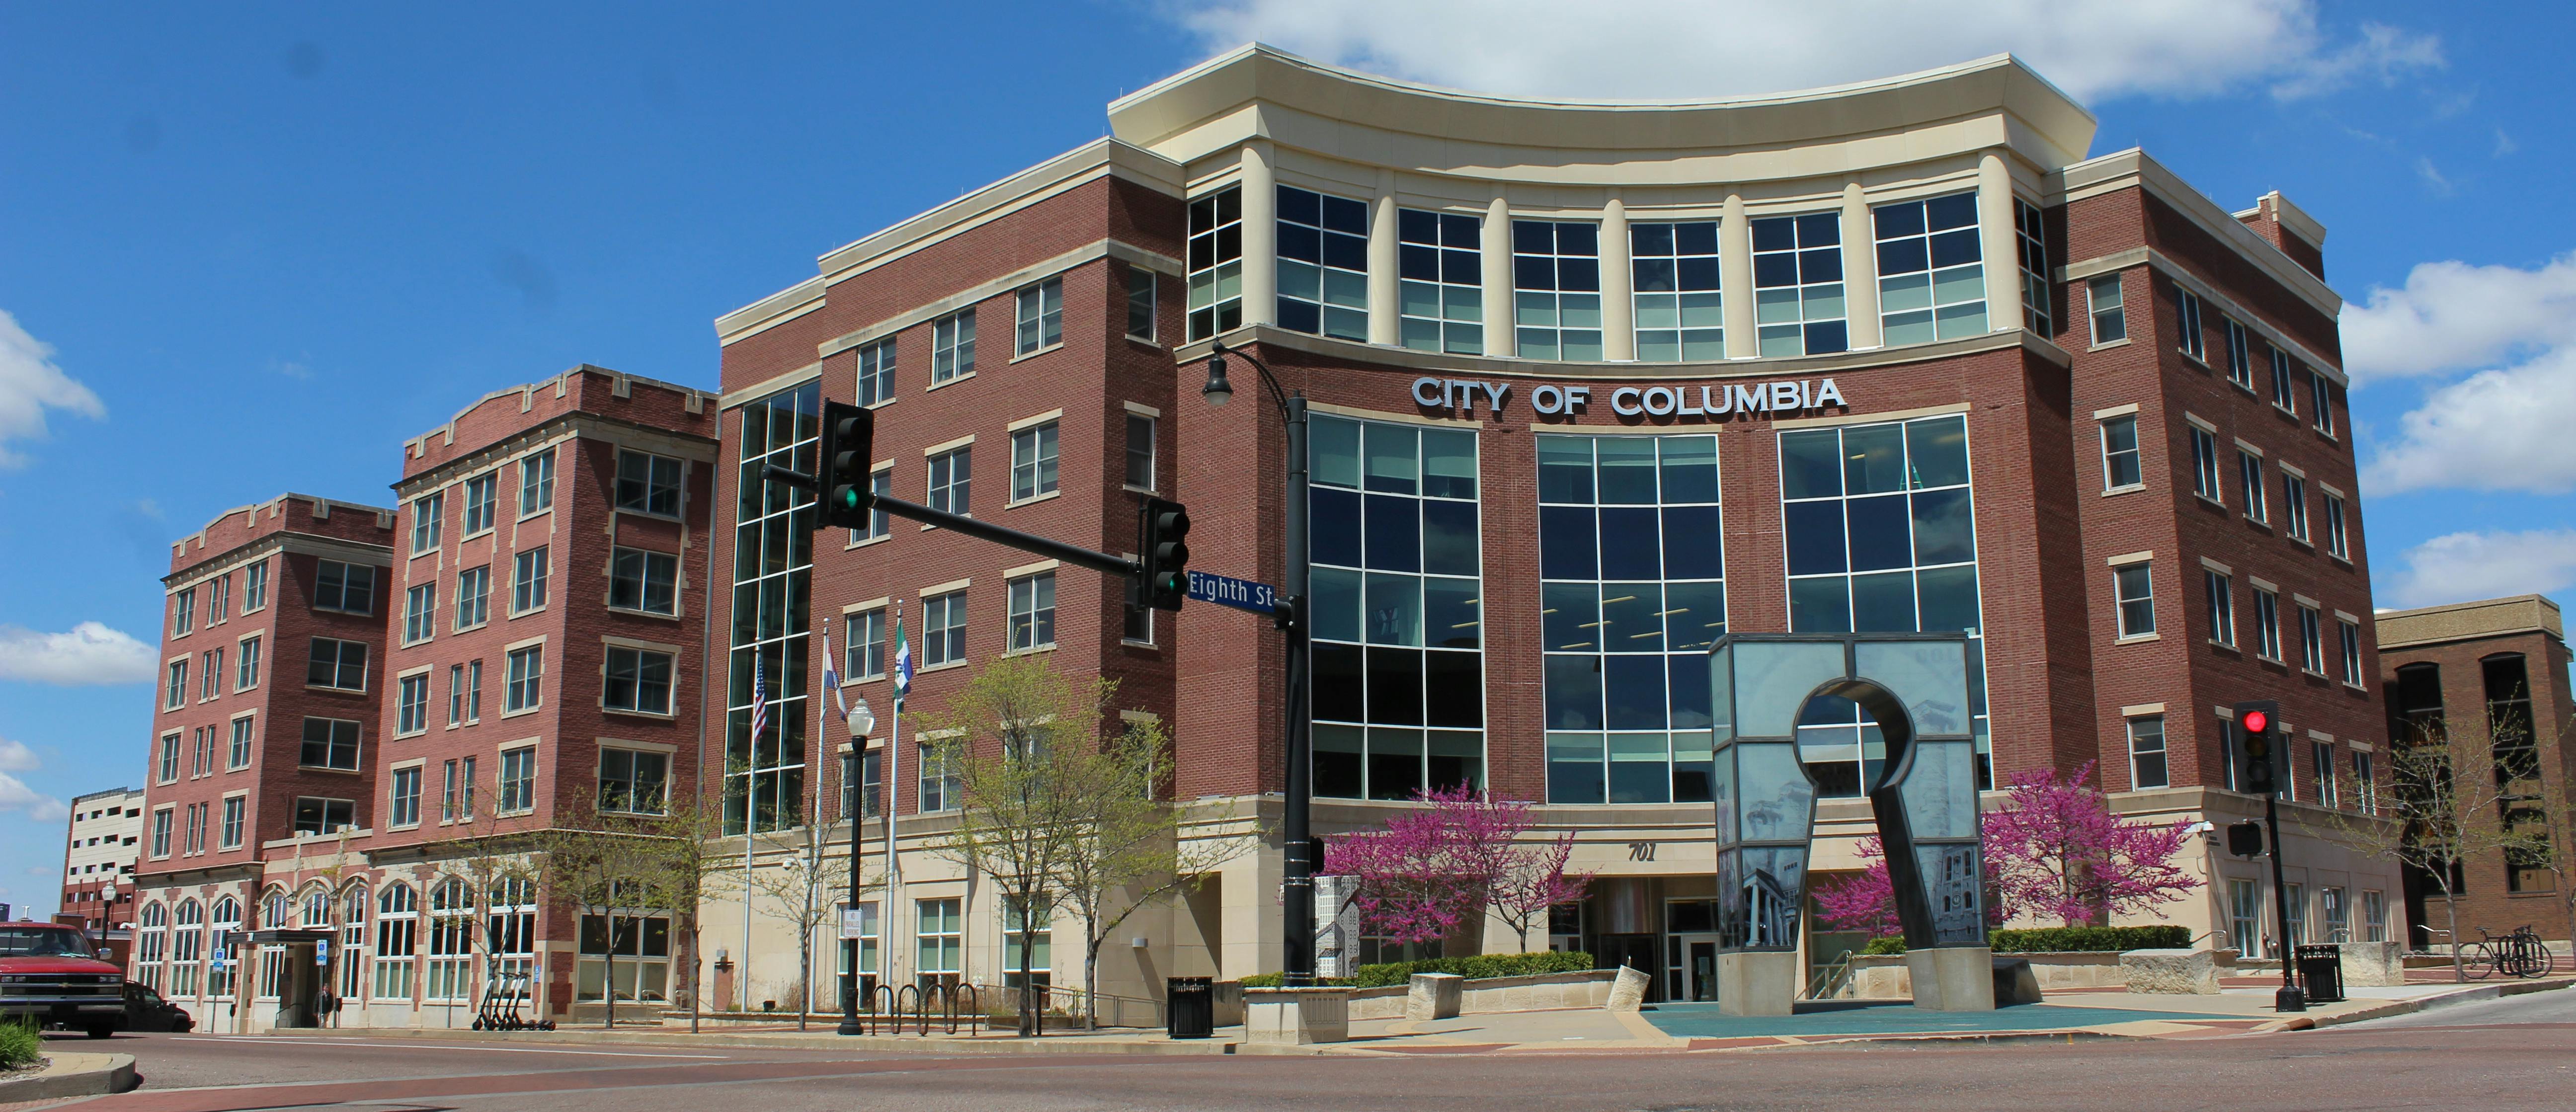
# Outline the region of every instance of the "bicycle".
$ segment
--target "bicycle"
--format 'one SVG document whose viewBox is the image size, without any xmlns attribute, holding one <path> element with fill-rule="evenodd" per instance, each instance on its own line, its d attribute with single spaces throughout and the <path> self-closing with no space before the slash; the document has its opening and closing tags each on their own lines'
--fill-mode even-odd
<svg viewBox="0 0 2576 1112">
<path fill-rule="evenodd" d="M 2482 927 L 2477 927 L 2482 939 L 2463 948 L 2463 956 L 2470 979 L 2484 979 L 2492 975 L 2506 975 L 2528 979 L 2545 976 L 2553 967 L 2554 957 L 2530 926 L 2525 926 L 2501 937 Z"/>
</svg>

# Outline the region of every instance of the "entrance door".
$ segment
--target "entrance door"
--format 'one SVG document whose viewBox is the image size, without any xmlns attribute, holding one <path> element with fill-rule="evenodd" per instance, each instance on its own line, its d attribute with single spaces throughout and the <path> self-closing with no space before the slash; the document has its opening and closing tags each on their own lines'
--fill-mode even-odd
<svg viewBox="0 0 2576 1112">
<path fill-rule="evenodd" d="M 1715 959 L 1719 944 L 1719 936 L 1713 933 L 1693 933 L 1667 935 L 1666 999 L 1674 1001 L 1713 1002 L 1719 998 Z"/>
</svg>

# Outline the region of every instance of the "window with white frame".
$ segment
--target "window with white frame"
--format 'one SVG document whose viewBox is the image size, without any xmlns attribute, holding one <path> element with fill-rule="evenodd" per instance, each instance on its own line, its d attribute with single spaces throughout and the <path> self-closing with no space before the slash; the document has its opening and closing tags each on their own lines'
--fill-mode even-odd
<svg viewBox="0 0 2576 1112">
<path fill-rule="evenodd" d="M 150 855 L 155 858 L 164 858 L 170 855 L 170 846 L 175 808 L 165 807 L 153 812 L 150 848 Z M 171 751 L 175 756 L 175 738 Z"/>
<path fill-rule="evenodd" d="M 1634 223 L 1629 228 L 1636 359 L 1642 361 L 1696 361 L 1725 359 L 1721 280 L 1716 222 Z M 1599 348 L 1583 358 L 1599 359 Z"/>
<path fill-rule="evenodd" d="M 1979 335 L 1989 330 L 1976 195 L 1972 192 L 1876 206 L 1872 209 L 1879 271 L 1880 309 L 1885 346 L 1894 346 Z"/>
<path fill-rule="evenodd" d="M 2268 345 L 2272 400 L 2274 405 L 2284 411 L 2296 414 L 2296 392 L 2293 371 L 2297 365 L 2286 350 L 2276 345 Z"/>
<path fill-rule="evenodd" d="M 361 739 L 361 724 L 357 721 L 307 717 L 303 719 L 299 764 L 303 767 L 354 771 L 358 770 Z"/>
<path fill-rule="evenodd" d="M 464 723 L 464 699 L 465 693 L 464 664 L 454 664 L 448 669 L 449 693 L 447 712 L 447 726 L 454 727 Z"/>
<path fill-rule="evenodd" d="M 215 698 L 221 693 L 224 670 L 224 649 L 209 649 L 204 655 L 199 681 L 199 697 L 201 701 Z"/>
<path fill-rule="evenodd" d="M 916 766 L 920 769 L 917 799 L 917 812 L 930 813 L 955 809 L 963 805 L 960 798 L 961 780 L 954 763 L 954 752 L 941 744 L 921 743 Z"/>
<path fill-rule="evenodd" d="M 2281 470 L 2285 528 L 2289 537 L 2303 542 L 2309 540 L 2306 482 L 2303 476 L 2289 470 L 2288 464 L 2283 464 Z"/>
<path fill-rule="evenodd" d="M 256 734 L 255 717 L 245 716 L 231 720 L 227 760 L 227 769 L 234 770 L 247 768 L 252 760 Z"/>
<path fill-rule="evenodd" d="M 463 485 L 464 497 L 461 536 L 470 537 L 493 528 L 496 521 L 498 472 L 489 472 L 466 479 Z"/>
<path fill-rule="evenodd" d="M 975 369 L 976 334 L 976 311 L 972 306 L 932 322 L 932 385 L 942 384 L 972 374 Z M 886 365 L 892 365 L 893 343 L 891 339 L 884 343 Z"/>
<path fill-rule="evenodd" d="M 505 691 L 505 712 L 517 712 L 536 708 L 540 703 L 543 672 L 543 646 L 529 646 L 508 651 Z"/>
<path fill-rule="evenodd" d="M 416 555 L 440 548 L 443 517 L 443 491 L 415 499 L 411 504 L 412 517 L 411 552 Z"/>
<path fill-rule="evenodd" d="M 1413 209 L 1398 210 L 1400 343 L 1415 350 L 1475 355 L 1483 354 L 1485 306 L 1482 301 L 1481 216 Z"/>
<path fill-rule="evenodd" d="M 1123 580 L 1122 629 L 1122 640 L 1132 644 L 1153 645 L 1153 608 L 1149 605 L 1141 578 L 1128 577 Z"/>
<path fill-rule="evenodd" d="M 930 456 L 926 462 L 928 501 L 931 508 L 971 517 L 970 504 L 972 445 L 967 445 Z"/>
<path fill-rule="evenodd" d="M 671 921 L 667 916 L 611 915 L 583 914 L 580 918 L 579 962 L 575 988 L 575 1001 L 598 1001 L 612 992 L 617 1000 L 658 1004 L 668 1001 L 671 976 Z"/>
<path fill-rule="evenodd" d="M 678 459 L 629 450 L 620 450 L 617 463 L 616 503 L 617 509 L 673 518 L 679 517 L 681 463 Z"/>
<path fill-rule="evenodd" d="M 2329 436 L 2334 435 L 2336 427 L 2334 418 L 2332 401 L 2334 388 L 2330 380 L 2321 372 L 2311 369 L 2309 376 L 2311 391 L 2312 421 L 2315 430 Z"/>
<path fill-rule="evenodd" d="M 419 808 L 422 767 L 418 766 L 392 769 L 388 800 L 388 825 L 397 828 L 417 825 L 420 819 Z"/>
<path fill-rule="evenodd" d="M 229 616 L 231 588 L 231 577 L 228 573 L 213 579 L 209 585 L 208 619 L 209 623 L 219 623 L 227 620 Z"/>
<path fill-rule="evenodd" d="M 163 735 L 160 742 L 159 771 L 158 780 L 163 783 L 173 783 L 179 778 L 179 755 L 182 734 L 176 731 Z"/>
<path fill-rule="evenodd" d="M 2277 592 L 2258 587 L 2253 588 L 2258 635 L 2257 653 L 2262 658 L 2276 661 L 2283 660 Z"/>
<path fill-rule="evenodd" d="M 966 591 L 958 590 L 927 598 L 923 602 L 923 666 L 932 666 L 965 660 Z"/>
<path fill-rule="evenodd" d="M 2357 807 L 2362 813 L 2375 815 L 2380 813 L 2380 804 L 2376 787 L 2373 754 L 2357 751 L 2353 755 L 2353 777 L 2355 788 L 2355 800 Z"/>
<path fill-rule="evenodd" d="M 2250 392 L 2253 388 L 2252 354 L 2249 334 L 2244 325 L 2232 318 L 2222 316 L 2227 376 L 2232 383 Z"/>
<path fill-rule="evenodd" d="M 2315 792 L 2313 800 L 2321 805 L 2331 809 L 2340 807 L 2336 769 L 2335 748 L 2331 742 L 2311 741 L 2312 775 Z"/>
<path fill-rule="evenodd" d="M 674 554 L 647 550 L 618 547 L 613 549 L 609 601 L 610 608 L 664 615 L 676 614 L 678 557 Z"/>
<path fill-rule="evenodd" d="M 604 811 L 652 814 L 661 814 L 666 806 L 669 757 L 663 753 L 603 746 L 599 754 L 598 805 Z"/>
<path fill-rule="evenodd" d="M 1133 412 L 1126 414 L 1125 485 L 1141 490 L 1151 491 L 1156 489 L 1157 471 L 1157 418 Z"/>
<path fill-rule="evenodd" d="M 2300 633 L 2303 646 L 2303 667 L 2305 671 L 2320 676 L 2324 675 L 2324 649 L 2320 630 L 2321 622 L 2319 609 L 2302 604 L 2299 608 Z"/>
<path fill-rule="evenodd" d="M 2194 465 L 2195 493 L 2212 501 L 2223 503 L 2223 489 L 2215 442 L 2215 433 L 2193 424 L 2188 430 Z"/>
<path fill-rule="evenodd" d="M 891 536 L 891 515 L 879 502 L 870 512 L 867 526 L 863 529 L 852 529 L 849 539 L 850 544 Z M 870 479 L 872 494 L 879 498 L 890 497 L 892 493 L 892 468 L 890 464 L 878 467 L 871 472 Z"/>
<path fill-rule="evenodd" d="M 920 900 L 917 905 L 917 943 L 915 969 L 924 981 L 954 982 L 961 974 L 963 954 L 961 899 Z"/>
<path fill-rule="evenodd" d="M 2236 644 L 2236 637 L 2232 598 L 2232 576 L 2212 569 L 2205 569 L 2205 591 L 2207 602 L 2207 615 L 2211 629 L 2210 639 L 2220 645 L 2233 648 Z"/>
<path fill-rule="evenodd" d="M 1048 421 L 1041 424 L 1017 430 L 1011 434 L 1012 463 L 1011 476 L 1011 501 L 1019 502 L 1056 492 L 1058 488 L 1058 422 Z"/>
<path fill-rule="evenodd" d="M 887 657 L 887 613 L 883 607 L 845 615 L 844 645 L 846 654 L 841 673 L 843 680 L 861 680 L 882 678 L 886 673 Z"/>
<path fill-rule="evenodd" d="M 1842 264 L 1840 216 L 1838 210 L 1801 215 L 1759 218 L 1751 221 L 1755 289 L 1758 354 L 1765 357 L 1825 354 L 1848 350 L 1848 327 Z M 1924 292 L 1926 320 L 1930 317 L 1928 284 Z"/>
<path fill-rule="evenodd" d="M 423 732 L 428 728 L 428 714 L 430 675 L 425 672 L 401 677 L 398 681 L 398 715 L 397 734 L 406 736 Z"/>
<path fill-rule="evenodd" d="M 240 848 L 244 844 L 246 823 L 246 810 L 247 800 L 245 796 L 235 795 L 223 799 L 219 847 L 227 850 Z"/>
<path fill-rule="evenodd" d="M 1050 278 L 1019 290 L 1016 299 L 1016 355 L 1024 356 L 1060 343 L 1062 339 L 1063 291 L 1061 278 Z"/>
<path fill-rule="evenodd" d="M 355 827 L 355 804 L 351 800 L 304 796 L 295 798 L 293 815 L 293 830 L 296 835 L 326 835 Z"/>
<path fill-rule="evenodd" d="M 517 813 L 532 810 L 535 803 L 536 747 L 530 746 L 505 750 L 500 753 L 497 808 L 500 813 Z"/>
<path fill-rule="evenodd" d="M 2156 632 L 2151 573 L 2151 565 L 2145 561 L 2118 566 L 2114 570 L 2115 599 L 2118 616 L 2118 635 L 2123 638 L 2145 636 Z"/>
<path fill-rule="evenodd" d="M 415 586 L 408 590 L 403 637 L 404 643 L 409 644 L 427 640 L 433 635 L 437 616 L 436 587 L 434 583 Z"/>
<path fill-rule="evenodd" d="M 1277 325 L 1288 330 L 1355 341 L 1367 340 L 1368 291 L 1367 242 L 1370 221 L 1367 203 L 1284 185 L 1277 187 Z"/>
<path fill-rule="evenodd" d="M 2171 783 L 2163 716 L 2151 715 L 2127 719 L 2132 790 L 2142 790 L 2167 787 Z"/>
<path fill-rule="evenodd" d="M 2365 686 L 2363 674 L 2360 631 L 2357 622 L 2338 618 L 2340 636 L 2342 679 L 2345 684 L 2358 688 Z"/>
<path fill-rule="evenodd" d="M 1041 991 L 1051 986 L 1051 951 L 1050 910 L 1042 900 L 1030 901 L 1037 904 L 1035 914 L 1024 918 L 1023 901 L 1006 895 L 1003 900 L 1001 931 L 1003 936 L 1002 979 L 1005 987 L 1016 989 L 1032 986 Z"/>
<path fill-rule="evenodd" d="M 431 888 L 428 955 L 424 969 L 423 999 L 425 1003 L 460 1003 L 470 1000 L 474 987 L 470 974 L 473 965 L 476 901 L 471 886 L 461 878 L 445 877 Z"/>
<path fill-rule="evenodd" d="M 672 681 L 674 658 L 672 653 L 612 644 L 606 651 L 603 702 L 607 709 L 655 714 L 672 714 Z"/>
<path fill-rule="evenodd" d="M 1052 572 L 1045 572 L 1009 581 L 1008 624 L 1009 650 L 1026 651 L 1055 645 L 1056 575 Z"/>
<path fill-rule="evenodd" d="M 2021 273 L 2026 327 L 2042 336 L 2054 335 L 2054 319 L 2045 225 L 2042 210 L 2017 196 L 2014 201 L 2016 217 L 2016 237 Z"/>
<path fill-rule="evenodd" d="M 517 553 L 514 557 L 512 613 L 524 613 L 544 607 L 547 602 L 550 555 L 548 547 L 540 546 Z"/>
<path fill-rule="evenodd" d="M 359 615 L 371 615 L 376 569 L 370 565 L 342 563 L 338 561 L 322 560 L 317 563 L 316 587 L 312 604 L 313 608 Z"/>
<path fill-rule="evenodd" d="M 2143 484 L 2143 470 L 2136 415 L 2124 415 L 2105 419 L 2101 423 L 2101 434 L 2105 491 L 2133 488 Z"/>
<path fill-rule="evenodd" d="M 2123 307 L 2121 274 L 2113 273 L 2088 279 L 2086 288 L 2093 346 L 2100 346 L 2126 339 L 2125 314 Z"/>
<path fill-rule="evenodd" d="M 894 336 L 860 347 L 857 352 L 856 387 L 856 404 L 869 407 L 880 404 L 894 397 L 897 340 Z"/>
<path fill-rule="evenodd" d="M 360 998 L 365 986 L 363 963 L 367 933 L 368 892 L 364 883 L 351 886 L 343 895 L 339 949 L 335 959 L 342 972 L 339 993 L 343 999 Z"/>
<path fill-rule="evenodd" d="M 1590 222 L 1515 220 L 1511 222 L 1514 287 L 1513 321 L 1519 358 L 1597 361 L 1603 357 L 1599 225 Z M 1658 284 L 1659 308 L 1675 296 L 1669 283 Z M 1638 294 L 1636 303 L 1643 307 L 1649 299 Z M 1639 356 L 1672 360 L 1679 356 Z M 1713 288 L 1706 299 L 1715 302 Z"/>
<path fill-rule="evenodd" d="M 1188 211 L 1187 274 L 1187 338 L 1195 342 L 1242 326 L 1242 286 L 1241 195 L 1239 187 L 1231 187 L 1191 200 Z"/>
<path fill-rule="evenodd" d="M 311 686 L 353 691 L 364 691 L 367 686 L 368 647 L 364 642 L 316 637 L 311 642 L 307 682 Z"/>
<path fill-rule="evenodd" d="M 175 916 L 171 950 L 171 996 L 180 999 L 192 998 L 198 993 L 205 938 L 203 905 L 194 899 L 185 899 L 179 905 Z"/>
<path fill-rule="evenodd" d="M 2178 350 L 2195 360 L 2206 362 L 2207 356 L 2201 316 L 2201 302 L 2198 296 L 2178 283 L 2169 286 L 2174 305 L 2178 332 Z"/>
<path fill-rule="evenodd" d="M 2238 453 L 2239 463 L 2240 493 L 2246 517 L 2259 522 L 2268 520 L 2268 508 L 2266 503 L 2261 456 L 2241 448 Z"/>
<path fill-rule="evenodd" d="M 519 495 L 519 515 L 525 516 L 551 509 L 555 468 L 555 450 L 550 448 L 522 458 L 519 463 L 520 486 Z"/>
<path fill-rule="evenodd" d="M 168 662 L 165 695 L 165 709 L 179 709 L 185 705 L 188 693 L 188 678 L 191 661 L 186 658 Z"/>
<path fill-rule="evenodd" d="M 268 575 L 269 564 L 265 559 L 246 568 L 243 610 L 246 614 L 264 609 L 267 603 Z"/>
<path fill-rule="evenodd" d="M 465 671 L 464 721 L 468 723 L 479 722 L 481 702 L 481 681 L 483 677 L 483 662 L 478 659 L 466 662 Z"/>
<path fill-rule="evenodd" d="M 2324 501 L 2329 553 L 2334 556 L 2348 558 L 2349 554 L 2344 500 L 2340 495 L 2327 494 Z"/>
<path fill-rule="evenodd" d="M 484 565 L 459 572 L 456 603 L 455 628 L 460 631 L 485 624 L 488 620 L 490 584 L 490 566 Z"/>
<path fill-rule="evenodd" d="M 1126 334 L 1132 338 L 1153 342 L 1157 340 L 1156 321 L 1156 301 L 1157 273 L 1144 267 L 1129 265 L 1124 270 L 1127 299 Z"/>
</svg>

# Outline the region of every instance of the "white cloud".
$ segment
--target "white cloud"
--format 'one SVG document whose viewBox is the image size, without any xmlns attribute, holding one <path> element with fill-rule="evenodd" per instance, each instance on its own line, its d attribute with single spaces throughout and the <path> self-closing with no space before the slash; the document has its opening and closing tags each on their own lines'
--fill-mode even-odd
<svg viewBox="0 0 2576 1112">
<path fill-rule="evenodd" d="M 19 812 L 36 823 L 50 823 L 64 821 L 68 815 L 68 808 L 62 800 L 36 792 L 15 777 L 5 773 L 0 773 L 0 812 Z"/>
<path fill-rule="evenodd" d="M 106 414 L 103 403 L 89 388 L 66 374 L 50 361 L 55 349 L 26 332 L 8 312 L 0 309 L 0 468 L 22 465 L 24 458 L 8 448 L 9 440 L 39 438 L 46 434 L 46 409 L 60 409 L 98 419 Z"/>
<path fill-rule="evenodd" d="M 2404 552 L 2405 571 L 2395 574 L 2388 593 L 2391 600 L 2408 607 L 2533 593 L 2552 594 L 2576 583 L 2576 528 L 2519 532 L 2456 533 L 2432 538 Z"/>
<path fill-rule="evenodd" d="M 2346 35 L 2321 28 L 2316 0 L 1982 0 L 1937 5 L 1908 0 L 1814 0 L 1801 4 L 1716 0 L 1604 0 L 1570 20 L 1565 5 L 1549 0 L 1222 0 L 1200 5 L 1164 0 L 1162 12 L 1216 51 L 1257 39 L 1309 57 L 1404 78 L 1489 93 L 1590 98 L 1685 98 L 1791 90 L 1895 75 L 2011 50 L 2078 99 L 2105 100 L 2122 96 L 2197 97 L 2263 84 L 2282 100 L 2313 96 L 2365 79 L 2384 80 L 2444 64 L 2437 37 L 2372 23 Z"/>
<path fill-rule="evenodd" d="M 44 633 L 11 626 L 0 626 L 0 680 L 16 680 L 68 686 L 150 682 L 158 668 L 153 648 L 122 632 L 93 621 L 80 623 L 68 632 Z"/>
<path fill-rule="evenodd" d="M 2576 344 L 2576 252 L 2531 269 L 2502 266 L 2475 266 L 2456 260 L 2417 264 L 2401 289 L 2373 288 L 2362 302 L 2347 304 L 2340 318 L 2346 369 L 2358 382 L 2490 367 L 2503 358 Z"/>
<path fill-rule="evenodd" d="M 2419 157 L 2416 162 L 2416 171 L 2437 196 L 2450 197 L 2457 191 L 2454 184 L 2444 176 L 2428 157 Z"/>
<path fill-rule="evenodd" d="M 36 770 L 41 763 L 33 751 L 23 743 L 8 738 L 0 738 L 0 772 L 24 772 Z"/>
<path fill-rule="evenodd" d="M 2420 406 L 2399 418 L 2399 437 L 2383 446 L 2363 469 L 2363 483 L 2374 496 L 2441 487 L 2445 488 L 2561 494 L 2576 489 L 2576 437 L 2569 437 L 2566 413 L 2576 412 L 2576 348 L 2562 348 L 2520 365 L 2481 372 L 2428 392 Z"/>
</svg>

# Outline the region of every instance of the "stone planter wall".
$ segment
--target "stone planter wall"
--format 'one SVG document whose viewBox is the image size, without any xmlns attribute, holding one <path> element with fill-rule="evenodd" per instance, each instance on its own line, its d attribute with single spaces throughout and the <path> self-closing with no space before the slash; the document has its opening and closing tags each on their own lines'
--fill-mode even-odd
<svg viewBox="0 0 2576 1112">
<path fill-rule="evenodd" d="M 2027 959 L 2043 993 L 2060 989 L 2120 987 L 2126 983 L 2117 951 L 2092 952 L 2005 954 L 1996 955 Z M 1907 999 L 1914 994 L 1904 955 L 1858 955 L 1851 960 L 1851 977 L 1835 998 L 1868 999 Z"/>
<path fill-rule="evenodd" d="M 1594 970 L 1569 973 L 1467 980 L 1461 985 L 1459 1010 L 1461 1015 L 1606 1006 L 1616 970 Z M 1349 1019 L 1355 1020 L 1404 1018 L 1410 985 L 1350 990 Z"/>
</svg>

